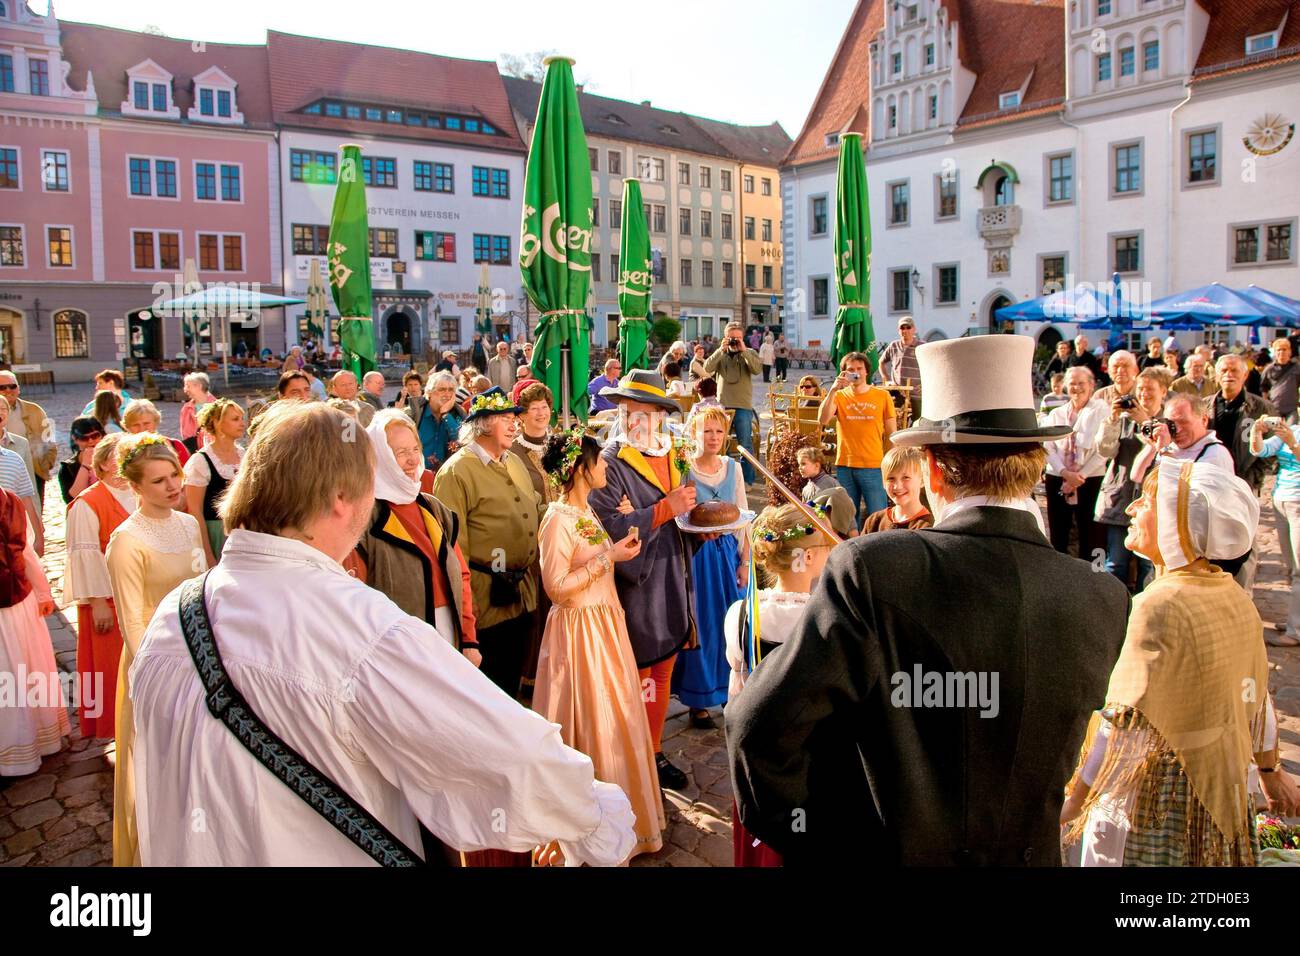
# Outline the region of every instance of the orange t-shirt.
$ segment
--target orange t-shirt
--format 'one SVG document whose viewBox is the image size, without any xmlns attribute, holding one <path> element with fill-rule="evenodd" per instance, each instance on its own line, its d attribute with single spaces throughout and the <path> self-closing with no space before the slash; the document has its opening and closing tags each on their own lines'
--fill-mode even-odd
<svg viewBox="0 0 1300 956">
<path fill-rule="evenodd" d="M 860 394 L 855 394 L 851 386 L 835 392 L 834 402 L 836 413 L 837 442 L 836 465 L 855 468 L 880 468 L 884 453 L 883 441 L 886 416 L 894 414 L 892 401 L 887 391 L 873 386 Z"/>
</svg>

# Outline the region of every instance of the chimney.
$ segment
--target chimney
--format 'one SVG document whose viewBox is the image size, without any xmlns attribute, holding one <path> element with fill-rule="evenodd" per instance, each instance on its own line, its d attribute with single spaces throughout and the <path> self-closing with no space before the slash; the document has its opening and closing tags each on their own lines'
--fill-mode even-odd
<svg viewBox="0 0 1300 956">
<path fill-rule="evenodd" d="M 640 105 L 644 107 L 651 107 L 651 100 L 643 100 Z"/>
<path fill-rule="evenodd" d="M 579 82 L 576 86 L 576 91 L 580 94 L 584 92 L 584 88 L 585 84 Z"/>
</svg>

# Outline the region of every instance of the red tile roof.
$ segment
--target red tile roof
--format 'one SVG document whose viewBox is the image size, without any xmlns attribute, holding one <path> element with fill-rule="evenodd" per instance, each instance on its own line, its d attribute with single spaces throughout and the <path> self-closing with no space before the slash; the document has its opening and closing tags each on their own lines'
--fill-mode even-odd
<svg viewBox="0 0 1300 956">
<path fill-rule="evenodd" d="M 868 133 L 870 92 L 870 40 L 884 25 L 884 9 L 888 0 L 859 0 L 837 48 L 829 68 L 802 129 L 785 157 L 783 165 L 798 165 L 833 158 L 838 155 L 838 146 L 826 146 L 827 134 L 849 131 Z"/>
<path fill-rule="evenodd" d="M 957 18 L 962 61 L 977 77 L 958 124 L 991 119 L 987 114 L 999 112 L 999 94 L 1020 89 L 1032 72 L 1032 78 L 1020 100 L 1026 108 L 1045 106 L 1065 96 L 1064 0 L 960 0 L 961 9 Z M 1007 112 L 1007 119 L 1021 119 L 1028 110 Z M 950 11 L 957 0 L 949 0 Z"/>
<path fill-rule="evenodd" d="M 1211 14 L 1211 21 L 1197 61 L 1195 79 L 1199 80 L 1207 76 L 1250 71 L 1300 59 L 1300 0 L 1252 0 L 1248 3 L 1237 0 L 1199 0 Z M 1285 16 L 1287 21 L 1275 50 L 1247 58 L 1244 47 L 1247 37 L 1276 30 Z"/>
<path fill-rule="evenodd" d="M 276 123 L 297 127 L 434 141 L 519 152 L 525 152 L 497 66 L 491 61 L 466 60 L 426 53 L 298 36 L 268 30 L 267 46 L 270 68 L 271 103 Z M 323 97 L 384 106 L 403 106 L 485 117 L 498 131 L 498 136 L 304 114 L 296 111 Z"/>
<path fill-rule="evenodd" d="M 236 105 L 249 127 L 272 129 L 266 50 L 265 46 L 207 43 L 197 52 L 193 47 L 193 41 L 70 21 L 60 21 L 63 55 L 71 65 L 68 80 L 73 89 L 84 91 L 87 71 L 92 72 L 101 113 L 116 113 L 128 96 L 126 70 L 149 58 L 173 75 L 173 99 L 183 118 L 194 103 L 193 77 L 216 65 L 236 82 Z M 160 119 L 159 122 L 176 123 L 174 119 Z"/>
</svg>

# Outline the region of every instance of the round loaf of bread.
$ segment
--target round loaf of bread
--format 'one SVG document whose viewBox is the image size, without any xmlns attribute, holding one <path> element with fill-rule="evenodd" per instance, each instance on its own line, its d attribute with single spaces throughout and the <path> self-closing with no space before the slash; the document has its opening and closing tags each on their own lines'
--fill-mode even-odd
<svg viewBox="0 0 1300 956">
<path fill-rule="evenodd" d="M 689 513 L 689 521 L 691 525 L 698 527 L 718 527 L 728 525 L 737 521 L 741 515 L 737 505 L 723 501 L 710 501 L 696 505 Z"/>
</svg>

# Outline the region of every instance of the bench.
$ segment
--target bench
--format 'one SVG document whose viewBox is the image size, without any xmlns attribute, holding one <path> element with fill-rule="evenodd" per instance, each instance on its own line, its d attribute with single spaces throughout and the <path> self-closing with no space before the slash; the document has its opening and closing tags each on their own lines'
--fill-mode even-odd
<svg viewBox="0 0 1300 956">
<path fill-rule="evenodd" d="M 52 395 L 55 390 L 55 383 L 54 372 L 49 370 L 41 371 L 15 371 L 14 373 L 24 395 L 47 390 Z"/>
</svg>

